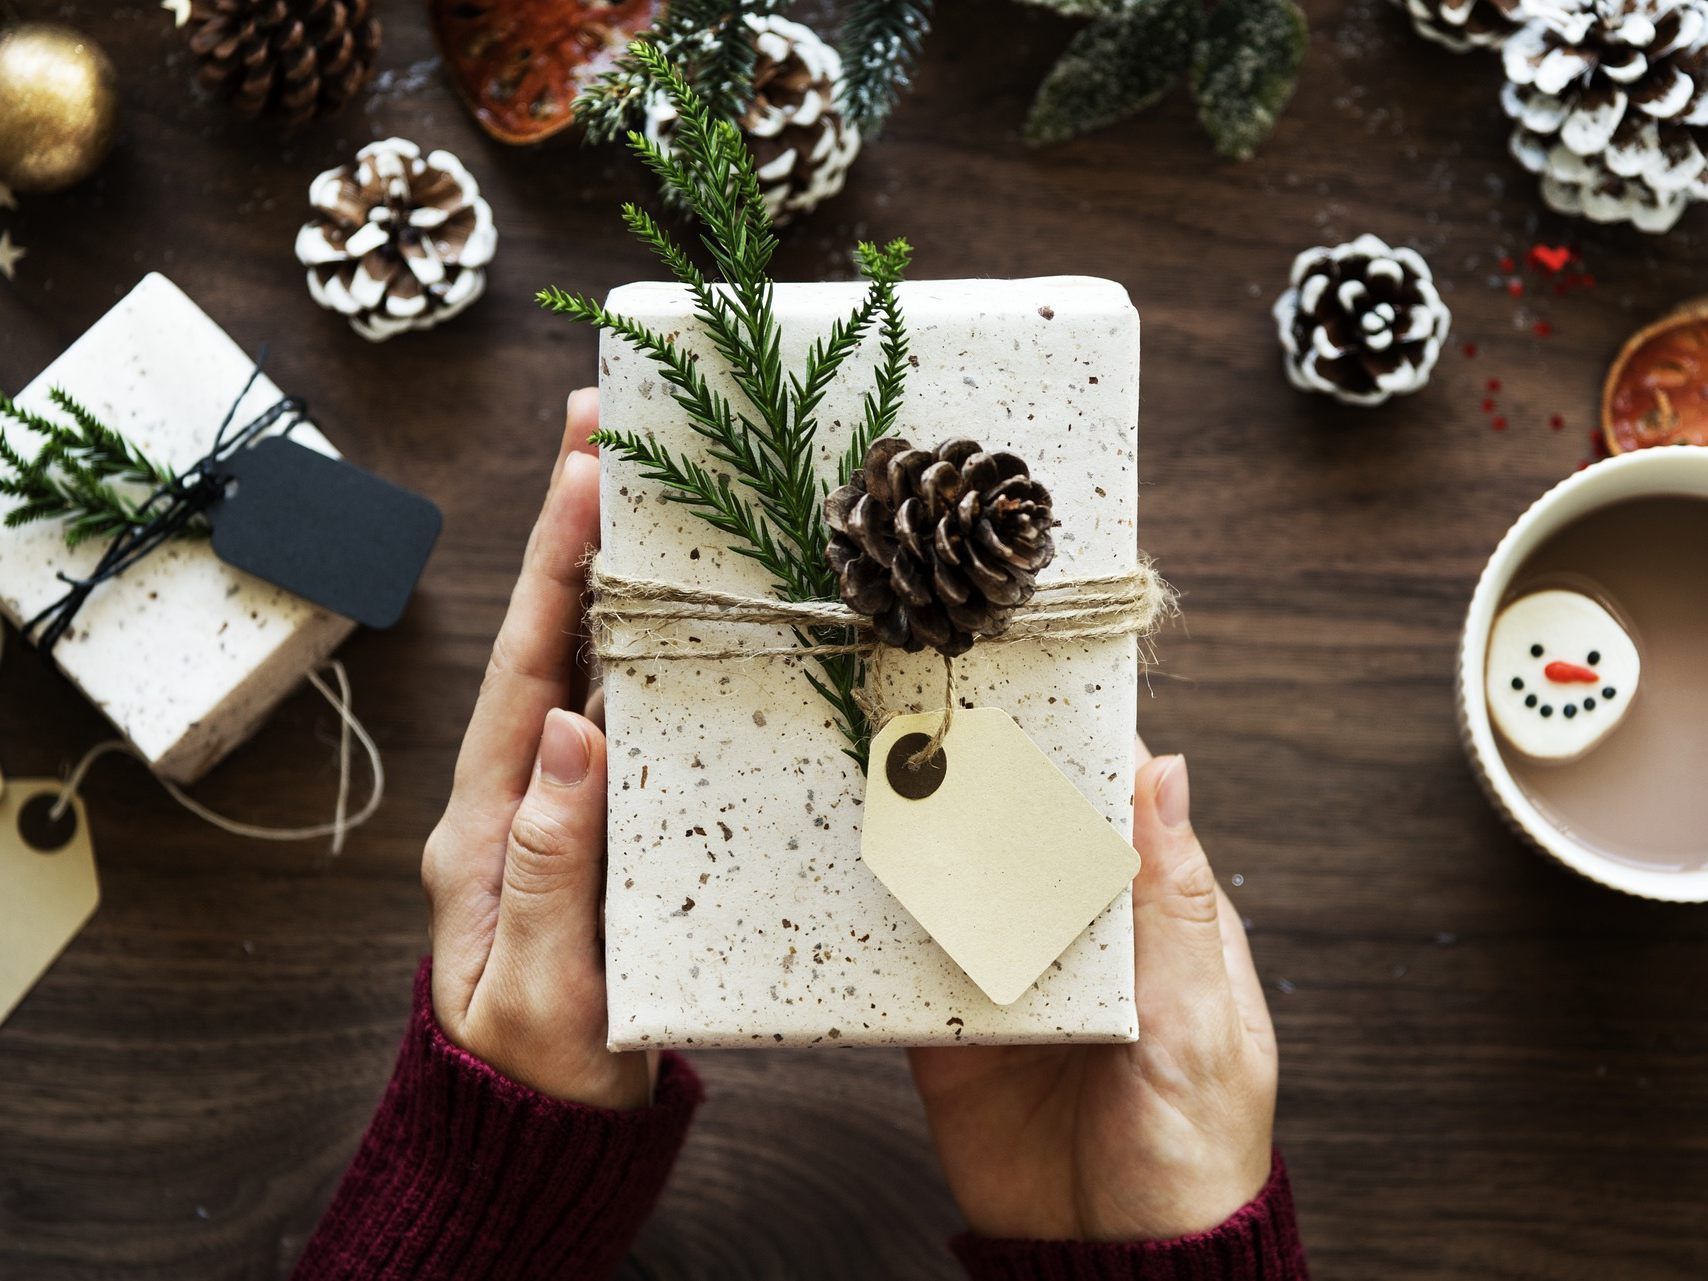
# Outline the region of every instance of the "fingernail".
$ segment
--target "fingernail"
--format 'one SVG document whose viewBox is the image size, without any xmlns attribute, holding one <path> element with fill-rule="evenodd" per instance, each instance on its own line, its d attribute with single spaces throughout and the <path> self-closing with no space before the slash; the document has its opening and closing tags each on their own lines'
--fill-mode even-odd
<svg viewBox="0 0 1708 1281">
<path fill-rule="evenodd" d="M 1176 755 L 1169 761 L 1156 785 L 1156 809 L 1160 820 L 1168 829 L 1179 830 L 1189 826 L 1189 808 L 1190 804 L 1188 772 L 1184 756 Z"/>
<path fill-rule="evenodd" d="M 590 755 L 587 740 L 579 721 L 566 713 L 554 712 L 547 716 L 539 751 L 539 767 L 543 781 L 558 786 L 573 786 L 582 782 L 588 772 Z"/>
</svg>

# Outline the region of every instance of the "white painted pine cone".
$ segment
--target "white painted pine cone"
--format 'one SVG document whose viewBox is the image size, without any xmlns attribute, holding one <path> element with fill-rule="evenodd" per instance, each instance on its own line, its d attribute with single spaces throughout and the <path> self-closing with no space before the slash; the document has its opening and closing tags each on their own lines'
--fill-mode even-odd
<svg viewBox="0 0 1708 1281">
<path fill-rule="evenodd" d="M 1708 0 L 1521 0 L 1519 14 L 1525 23 L 1502 47 L 1506 79 L 1501 105 L 1515 124 L 1509 143 L 1513 156 L 1539 178 L 1544 202 L 1557 211 L 1601 222 L 1629 222 L 1647 232 L 1667 232 L 1692 202 L 1708 197 Z"/>
<path fill-rule="evenodd" d="M 749 15 L 745 20 L 753 33 L 757 56 L 754 78 L 754 97 L 741 122 L 748 146 L 752 150 L 762 193 L 774 223 L 782 224 L 840 192 L 862 142 L 857 127 L 843 116 L 839 103 L 843 74 L 839 53 L 805 25 L 774 15 Z M 652 141 L 668 152 L 677 117 L 673 106 L 661 94 L 649 101 L 644 133 Z"/>
<path fill-rule="evenodd" d="M 1311 248 L 1296 256 L 1289 286 L 1273 306 L 1289 381 L 1300 390 L 1329 394 L 1344 403 L 1371 407 L 1426 385 L 1449 329 L 1451 315 L 1435 288 L 1429 267 L 1413 249 L 1392 247 L 1368 233 L 1340 246 Z"/>
<path fill-rule="evenodd" d="M 316 303 L 348 317 L 354 330 L 372 342 L 383 341 L 404 332 L 431 328 L 461 313 L 482 295 L 497 239 L 491 211 L 467 169 L 448 151 L 436 150 L 424 157 L 416 144 L 398 137 L 363 146 L 353 163 L 320 173 L 309 189 L 314 215 L 299 231 L 295 247 Z"/>
<path fill-rule="evenodd" d="M 1395 0 L 1407 13 L 1415 30 L 1422 37 L 1458 53 L 1500 46 L 1517 27 L 1516 14 L 1520 0 Z"/>
</svg>

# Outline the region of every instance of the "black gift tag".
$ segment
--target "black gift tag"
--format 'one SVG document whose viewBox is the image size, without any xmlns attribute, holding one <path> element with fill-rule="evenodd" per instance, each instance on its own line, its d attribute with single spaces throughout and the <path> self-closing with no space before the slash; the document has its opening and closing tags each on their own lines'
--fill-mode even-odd
<svg viewBox="0 0 1708 1281">
<path fill-rule="evenodd" d="M 399 620 L 442 528 L 442 515 L 431 501 L 344 461 L 317 452 L 286 437 L 272 436 L 238 452 L 218 468 L 225 483 L 225 496 L 208 509 L 214 553 L 224 562 L 366 626 L 385 629 Z"/>
</svg>

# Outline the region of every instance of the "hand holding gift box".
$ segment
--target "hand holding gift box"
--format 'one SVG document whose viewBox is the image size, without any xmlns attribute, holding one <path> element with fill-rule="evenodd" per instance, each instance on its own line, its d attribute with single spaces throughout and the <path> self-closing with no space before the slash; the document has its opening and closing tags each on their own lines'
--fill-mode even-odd
<svg viewBox="0 0 1708 1281">
<path fill-rule="evenodd" d="M 627 220 L 670 267 L 678 282 L 620 289 L 606 305 L 552 290 L 542 297 L 557 310 L 602 327 L 604 552 L 596 607 L 613 758 L 606 919 L 612 1046 L 1134 1039 L 1130 918 L 1125 909 L 1130 752 L 1117 751 L 1135 720 L 1138 642 L 1165 598 L 1136 549 L 1137 316 L 1118 285 L 1080 278 L 901 285 L 906 244 L 860 248 L 865 285 L 773 286 L 766 274 L 774 241 L 735 144 L 691 101 L 681 115 L 682 164 L 639 144 L 666 183 L 696 212 L 725 285 L 712 286 L 655 222 L 632 209 Z M 877 793 L 930 763 L 939 773 L 957 780 L 880 826 Z M 890 763 L 867 758 L 873 737 L 902 709 L 924 713 L 919 741 Z M 995 771 L 1036 759 L 1065 789 Z M 1032 755 L 986 750 L 1005 724 Z M 994 713 L 953 722 L 957 707 Z"/>
</svg>

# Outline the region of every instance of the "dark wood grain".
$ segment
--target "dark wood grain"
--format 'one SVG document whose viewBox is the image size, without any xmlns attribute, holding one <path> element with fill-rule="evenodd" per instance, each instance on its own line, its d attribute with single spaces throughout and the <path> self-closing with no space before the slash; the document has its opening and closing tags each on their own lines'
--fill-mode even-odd
<svg viewBox="0 0 1708 1281">
<path fill-rule="evenodd" d="M 1190 756 L 1198 823 L 1251 931 L 1285 1049 L 1279 1126 L 1320 1276 L 1693 1279 L 1708 1274 L 1708 914 L 1627 899 L 1574 879 L 1516 844 L 1483 805 L 1459 752 L 1450 705 L 1454 634 L 1479 566 L 1510 519 L 1582 458 L 1601 369 L 1626 332 L 1704 285 L 1701 211 L 1662 240 L 1542 216 L 1531 183 L 1506 156 L 1492 61 L 1454 58 L 1412 39 L 1397 10 L 1379 0 L 1317 1 L 1306 79 L 1269 147 L 1244 167 L 1215 161 L 1178 98 L 1133 123 L 1043 154 L 1015 141 L 1027 94 L 1067 37 L 1067 25 L 1005 3 L 947 2 L 915 95 L 859 165 L 851 190 L 790 236 L 781 261 L 790 278 L 841 275 L 855 234 L 911 236 L 921 276 L 1097 273 L 1125 282 L 1144 314 L 1144 540 L 1186 594 L 1187 628 L 1172 635 L 1141 725 L 1152 745 Z M 23 1280 L 272 1278 L 285 1273 L 349 1155 L 387 1074 L 425 924 L 416 870 L 544 482 L 568 389 L 593 377 L 591 338 L 535 311 L 532 290 L 553 281 L 598 292 L 654 270 L 617 227 L 615 201 L 646 189 L 625 158 L 562 146 L 521 153 L 482 140 L 444 83 L 415 0 L 384 2 L 386 81 L 344 119 L 287 140 L 232 122 L 188 92 L 189 60 L 152 4 L 26 4 L 83 25 L 112 51 L 125 85 L 125 134 L 111 163 L 86 187 L 0 217 L 29 250 L 15 287 L 0 287 L 0 381 L 17 388 L 149 269 L 167 271 L 248 349 L 272 342 L 272 370 L 355 459 L 436 497 L 448 516 L 445 541 L 403 626 L 346 647 L 362 715 L 385 749 L 393 786 L 385 810 L 332 866 L 314 849 L 234 842 L 181 814 L 133 764 L 103 763 L 90 793 L 106 896 L 99 915 L 0 1034 L 0 1275 Z M 667 1198 L 627 1272 L 639 1277 L 951 1277 L 941 1240 L 955 1227 L 898 1054 L 702 1054 L 713 1093 Z M 372 348 L 310 304 L 289 251 L 310 175 L 391 131 L 459 152 L 492 198 L 502 236 L 490 297 L 446 329 Z M 1474 359 L 1451 349 L 1429 390 L 1377 413 L 1340 409 L 1285 389 L 1267 309 L 1297 249 L 1368 230 L 1420 247 L 1433 261 Z M 198 790 L 213 805 L 279 822 L 330 803 L 332 718 L 305 694 Z M 104 733 L 101 719 L 49 668 L 14 642 L 0 667 L 0 764 L 12 775 L 53 774 Z M 1538 239 L 1571 241 L 1597 277 L 1592 291 L 1514 298 L 1489 282 L 1500 258 Z M 1480 406 L 1490 377 L 1509 428 L 1497 434 Z"/>
</svg>

